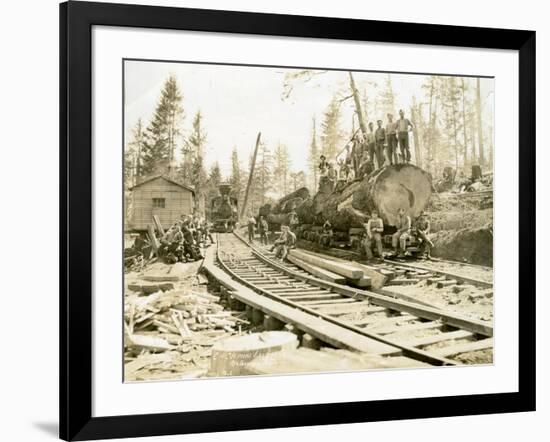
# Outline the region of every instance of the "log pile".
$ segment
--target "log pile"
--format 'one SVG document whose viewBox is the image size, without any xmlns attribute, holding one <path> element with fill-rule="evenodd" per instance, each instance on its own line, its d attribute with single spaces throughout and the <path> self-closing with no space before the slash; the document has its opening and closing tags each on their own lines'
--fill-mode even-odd
<svg viewBox="0 0 550 442">
<path fill-rule="evenodd" d="M 205 376 L 208 370 L 212 346 L 219 340 L 239 333 L 241 326 L 248 325 L 243 312 L 233 312 L 225 310 L 218 296 L 209 294 L 200 287 L 187 287 L 164 292 L 160 291 L 146 296 L 135 293 L 127 293 L 125 300 L 125 381 L 131 381 L 151 379 L 175 379 Z"/>
<path fill-rule="evenodd" d="M 269 224 L 273 224 L 280 225 L 284 224 L 288 225 L 292 223 L 292 218 L 297 209 L 303 205 L 305 201 L 311 200 L 309 191 L 305 186 L 287 195 L 279 200 L 275 205 L 267 204 L 260 208 L 259 215 L 265 217 Z"/>
<path fill-rule="evenodd" d="M 316 214 L 322 214 L 323 219 L 328 219 L 336 230 L 346 231 L 353 227 L 359 227 L 368 220 L 371 211 L 377 210 L 385 225 L 396 226 L 398 208 L 403 208 L 408 215 L 416 218 L 429 202 L 432 190 L 430 175 L 419 167 L 411 164 L 399 164 L 385 167 L 374 172 L 363 180 L 354 182 L 340 191 L 336 191 L 329 194 L 318 193 L 314 199 L 313 210 Z"/>
<path fill-rule="evenodd" d="M 280 200 L 273 206 L 263 206 L 259 214 L 266 216 L 268 222 L 279 224 L 287 222 L 288 214 L 294 210 L 301 225 L 321 225 L 328 219 L 334 229 L 340 231 L 347 231 L 351 228 L 360 227 L 368 220 L 372 211 L 376 209 L 387 226 L 396 226 L 398 208 L 403 208 L 407 214 L 413 217 L 417 217 L 421 210 L 425 209 L 430 199 L 432 191 L 431 177 L 426 171 L 412 164 L 398 164 L 387 166 L 375 171 L 363 179 L 344 186 L 321 185 L 319 190 L 313 198 L 309 197 L 306 189 L 301 189 L 286 196 Z"/>
</svg>

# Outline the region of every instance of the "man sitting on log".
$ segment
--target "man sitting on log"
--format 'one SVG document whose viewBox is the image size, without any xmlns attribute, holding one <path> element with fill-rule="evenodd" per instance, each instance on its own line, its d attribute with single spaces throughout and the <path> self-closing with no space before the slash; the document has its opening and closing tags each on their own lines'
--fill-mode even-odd
<svg viewBox="0 0 550 442">
<path fill-rule="evenodd" d="M 428 236 L 431 226 L 428 216 L 426 215 L 424 211 L 421 211 L 416 221 L 415 226 L 415 233 L 417 237 L 421 240 L 423 249 L 423 253 L 427 259 L 431 259 L 431 250 L 434 246 L 433 242 L 428 238 Z"/>
<path fill-rule="evenodd" d="M 374 162 L 372 158 L 370 156 L 367 150 L 365 150 L 362 157 L 361 162 L 359 176 L 358 178 L 361 179 L 368 175 L 374 171 Z"/>
<path fill-rule="evenodd" d="M 296 235 L 291 231 L 287 225 L 281 225 L 281 234 L 274 243 L 273 247 L 271 249 L 275 254 L 275 258 L 282 260 L 286 259 L 286 257 L 290 248 L 294 248 L 296 243 Z"/>
<path fill-rule="evenodd" d="M 392 245 L 394 249 L 396 255 L 400 258 L 405 256 L 406 247 L 406 243 L 409 238 L 410 240 L 411 232 L 411 220 L 410 216 L 406 215 L 404 209 L 400 208 L 398 211 L 398 220 L 396 225 L 397 231 L 393 234 L 392 239 Z"/>
<path fill-rule="evenodd" d="M 323 246 L 330 247 L 332 243 L 333 233 L 332 226 L 331 224 L 327 219 L 323 225 L 323 229 L 321 235 L 320 234 L 318 243 Z"/>
<path fill-rule="evenodd" d="M 378 215 L 377 211 L 372 211 L 370 220 L 365 224 L 366 236 L 364 245 L 368 260 L 373 259 L 373 254 L 372 250 L 373 242 L 376 246 L 377 252 L 380 259 L 384 259 L 383 258 L 382 233 L 384 229 L 383 225 L 383 221 Z"/>
</svg>

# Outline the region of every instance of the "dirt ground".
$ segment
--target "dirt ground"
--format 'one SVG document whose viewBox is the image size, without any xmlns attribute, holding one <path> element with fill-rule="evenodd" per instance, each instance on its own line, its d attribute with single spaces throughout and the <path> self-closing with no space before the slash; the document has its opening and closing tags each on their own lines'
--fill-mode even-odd
<svg viewBox="0 0 550 442">
<path fill-rule="evenodd" d="M 457 293 L 443 288 L 437 288 L 435 284 L 428 285 L 427 281 L 422 281 L 415 285 L 391 286 L 392 291 L 414 297 L 419 300 L 423 301 L 440 308 L 468 317 L 484 321 L 492 322 L 493 316 L 493 293 L 492 289 L 485 289 L 481 290 L 470 285 L 465 284 L 461 286 L 461 291 Z"/>
<path fill-rule="evenodd" d="M 452 260 L 460 262 L 489 266 L 493 266 L 493 236 L 492 225 L 488 225 L 483 227 L 462 229 L 457 231 L 453 230 L 444 230 L 430 235 L 431 240 L 434 242 L 435 246 L 432 250 L 432 256 L 439 257 L 448 260 Z"/>
<path fill-rule="evenodd" d="M 493 268 L 486 266 L 464 264 L 457 262 L 452 262 L 433 260 L 423 260 L 421 266 L 432 270 L 452 273 L 461 276 L 478 280 L 489 283 L 493 283 Z"/>
</svg>

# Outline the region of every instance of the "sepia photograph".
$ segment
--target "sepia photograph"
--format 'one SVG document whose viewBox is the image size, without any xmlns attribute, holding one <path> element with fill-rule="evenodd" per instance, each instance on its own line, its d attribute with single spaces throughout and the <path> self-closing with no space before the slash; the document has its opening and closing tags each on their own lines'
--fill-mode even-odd
<svg viewBox="0 0 550 442">
<path fill-rule="evenodd" d="M 169 60 L 124 59 L 123 64 L 123 96 L 124 294 L 124 382 L 169 381 L 235 376 L 280 375 L 396 369 L 449 369 L 462 366 L 493 364 L 493 236 L 494 78 L 470 75 L 466 72 L 430 73 L 341 70 L 312 67 L 240 65 Z"/>
</svg>

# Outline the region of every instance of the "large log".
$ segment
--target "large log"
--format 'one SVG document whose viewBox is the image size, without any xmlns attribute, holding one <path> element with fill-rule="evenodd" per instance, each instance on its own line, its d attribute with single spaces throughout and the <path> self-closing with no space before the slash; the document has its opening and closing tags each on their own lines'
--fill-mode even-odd
<svg viewBox="0 0 550 442">
<path fill-rule="evenodd" d="M 302 187 L 278 200 L 278 201 L 273 208 L 272 213 L 288 213 L 297 208 L 302 202 L 310 197 L 309 191 L 306 187 Z"/>
<path fill-rule="evenodd" d="M 300 222 L 311 224 L 312 212 L 317 218 L 328 219 L 336 230 L 346 231 L 353 227 L 359 227 L 367 221 L 372 211 L 376 209 L 386 225 L 396 226 L 398 208 L 403 208 L 408 215 L 415 218 L 425 208 L 431 195 L 431 176 L 419 167 L 409 164 L 400 164 L 383 167 L 362 180 L 354 182 L 341 190 L 330 193 L 326 192 L 319 192 L 313 199 L 312 209 Z M 300 207 L 297 211 L 299 218 L 304 212 Z"/>
</svg>

